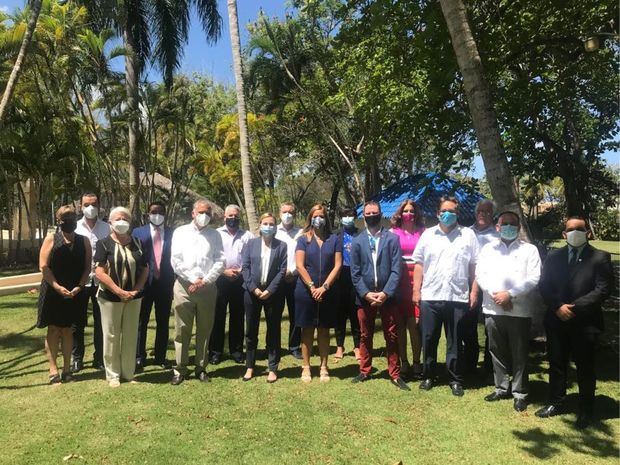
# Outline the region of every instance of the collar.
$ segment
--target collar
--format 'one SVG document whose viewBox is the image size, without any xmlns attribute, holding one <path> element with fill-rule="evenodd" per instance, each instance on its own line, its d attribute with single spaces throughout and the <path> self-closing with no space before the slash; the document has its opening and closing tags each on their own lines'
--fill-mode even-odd
<svg viewBox="0 0 620 465">
<path fill-rule="evenodd" d="M 576 256 L 580 257 L 583 252 L 583 251 L 588 244 L 588 242 L 585 243 L 585 244 L 579 247 L 574 247 L 569 244 L 567 244 L 568 249 L 569 253 L 573 250 L 576 250 L 578 255 Z"/>
<path fill-rule="evenodd" d="M 103 221 L 98 218 L 96 219 L 95 224 L 91 229 L 87 222 L 85 217 L 84 216 L 77 222 L 80 223 L 81 223 L 83 227 L 85 227 L 88 231 L 92 231 Z"/>
<path fill-rule="evenodd" d="M 517 248 L 521 245 L 522 241 L 518 238 L 512 241 L 509 245 L 507 244 L 500 238 L 498 241 L 498 246 L 506 249 L 509 250 L 513 248 Z"/>
<path fill-rule="evenodd" d="M 245 231 L 241 228 L 238 228 L 235 232 L 234 234 L 231 234 L 227 226 L 225 225 L 218 228 L 217 229 L 218 231 L 223 232 L 234 238 L 235 238 L 244 234 Z"/>
<path fill-rule="evenodd" d="M 442 230 L 439 224 L 435 226 L 436 229 L 434 233 L 436 234 L 440 234 L 446 236 L 452 235 L 453 234 L 457 234 L 455 235 L 461 234 L 461 228 L 460 224 L 457 223 L 456 227 L 451 230 L 447 233 Z"/>
<path fill-rule="evenodd" d="M 372 234 L 369 229 L 366 229 L 366 231 L 369 237 L 373 237 L 375 238 L 380 237 L 383 232 L 384 228 L 382 227 L 380 227 L 376 234 Z"/>
<path fill-rule="evenodd" d="M 494 225 L 490 225 L 483 229 L 479 229 L 477 223 L 476 223 L 470 228 L 477 234 L 486 234 L 491 233 L 496 231 Z"/>
</svg>

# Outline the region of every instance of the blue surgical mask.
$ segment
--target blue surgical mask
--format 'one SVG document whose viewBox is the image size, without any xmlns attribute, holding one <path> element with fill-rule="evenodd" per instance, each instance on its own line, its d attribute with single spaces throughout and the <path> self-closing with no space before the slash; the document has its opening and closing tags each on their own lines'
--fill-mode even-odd
<svg viewBox="0 0 620 465">
<path fill-rule="evenodd" d="M 519 227 L 517 226 L 507 224 L 505 225 L 501 225 L 500 228 L 500 237 L 503 239 L 510 241 L 514 240 L 518 237 L 519 231 Z"/>
<path fill-rule="evenodd" d="M 320 229 L 325 226 L 326 220 L 325 222 L 325 218 L 318 216 L 312 218 L 312 226 L 317 229 Z"/>
<path fill-rule="evenodd" d="M 355 224 L 355 220 L 354 217 L 350 216 L 346 216 L 348 217 L 342 217 L 341 220 L 343 227 L 348 229 L 353 228 Z"/>
<path fill-rule="evenodd" d="M 457 214 L 452 212 L 446 211 L 442 212 L 438 217 L 440 223 L 445 226 L 451 226 L 456 223 L 457 219 Z"/>
<path fill-rule="evenodd" d="M 271 225 L 261 225 L 260 227 L 260 231 L 261 235 L 269 237 L 274 235 L 276 230 L 275 226 Z"/>
</svg>

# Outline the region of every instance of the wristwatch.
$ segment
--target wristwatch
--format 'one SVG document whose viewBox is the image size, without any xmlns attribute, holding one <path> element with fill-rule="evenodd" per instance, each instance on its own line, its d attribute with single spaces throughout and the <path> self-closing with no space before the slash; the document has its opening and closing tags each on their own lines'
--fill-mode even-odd
<svg viewBox="0 0 620 465">
<path fill-rule="evenodd" d="M 315 285 L 316 284 L 312 281 L 310 281 L 306 283 L 307 287 L 310 288 L 314 287 Z"/>
</svg>

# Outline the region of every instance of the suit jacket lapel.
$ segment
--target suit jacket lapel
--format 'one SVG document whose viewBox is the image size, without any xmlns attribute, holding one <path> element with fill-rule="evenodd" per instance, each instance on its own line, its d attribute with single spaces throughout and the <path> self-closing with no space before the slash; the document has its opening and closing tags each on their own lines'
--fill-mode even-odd
<svg viewBox="0 0 620 465">
<path fill-rule="evenodd" d="M 377 253 L 377 261 L 378 263 L 379 259 L 381 253 L 385 246 L 386 240 L 386 233 L 385 229 L 382 229 L 380 236 Z"/>
</svg>

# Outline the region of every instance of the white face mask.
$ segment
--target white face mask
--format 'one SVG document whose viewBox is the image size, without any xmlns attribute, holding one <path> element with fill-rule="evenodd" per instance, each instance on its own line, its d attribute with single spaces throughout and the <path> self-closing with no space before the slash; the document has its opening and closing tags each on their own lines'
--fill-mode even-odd
<svg viewBox="0 0 620 465">
<path fill-rule="evenodd" d="M 195 220 L 196 225 L 200 228 L 202 228 L 208 225 L 211 219 L 209 215 L 205 213 L 201 213 L 196 215 L 194 220 Z"/>
<path fill-rule="evenodd" d="M 98 208 L 92 205 L 90 205 L 82 209 L 84 210 L 83 211 L 84 215 L 87 219 L 93 219 L 97 218 L 98 214 Z"/>
<path fill-rule="evenodd" d="M 573 247 L 577 248 L 583 246 L 587 241 L 587 233 L 583 231 L 574 230 L 566 233 L 566 239 L 568 244 Z"/>
<path fill-rule="evenodd" d="M 150 214 L 149 216 L 149 220 L 153 225 L 158 226 L 162 225 L 164 223 L 164 219 L 165 219 L 164 215 L 158 214 Z"/>
<path fill-rule="evenodd" d="M 113 230 L 118 234 L 124 235 L 127 234 L 130 228 L 130 223 L 124 220 L 116 220 L 118 221 L 114 221 L 111 225 Z"/>
<path fill-rule="evenodd" d="M 281 214 L 281 220 L 284 225 L 290 225 L 293 221 L 293 215 L 290 213 L 286 212 Z"/>
</svg>

